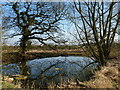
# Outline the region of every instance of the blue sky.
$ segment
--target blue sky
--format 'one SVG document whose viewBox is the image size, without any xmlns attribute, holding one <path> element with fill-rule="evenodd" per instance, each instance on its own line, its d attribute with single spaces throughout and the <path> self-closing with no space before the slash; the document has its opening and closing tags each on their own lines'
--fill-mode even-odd
<svg viewBox="0 0 120 90">
<path fill-rule="evenodd" d="M 60 22 L 65 25 L 60 25 L 60 28 L 65 31 L 63 32 L 64 34 L 63 38 L 64 38 L 69 41 L 67 42 L 69 43 L 75 40 L 75 39 L 70 33 L 74 34 L 75 32 L 75 28 L 73 24 L 69 21 L 68 20 L 64 20 Z M 10 38 L 5 41 L 7 45 L 15 45 L 18 40 L 19 42 L 19 38 L 21 38 L 21 36 L 17 36 L 13 38 Z M 9 13 L 7 13 L 7 9 L 9 12 L 10 8 L 3 8 L 3 11 L 8 14 L 4 14 L 7 15 L 12 13 L 12 11 Z M 8 30 L 10 31 L 6 34 L 14 33 L 13 32 L 12 28 L 11 30 Z M 118 35 L 116 35 L 115 39 L 118 40 Z M 35 43 L 39 44 L 40 43 L 35 41 Z M 81 25 L 81 24 L 82 23 L 78 24 Z M 72 12 L 71 11 L 71 13 L 72 13 Z"/>
<path fill-rule="evenodd" d="M 71 22 L 70 24 L 70 21 L 66 20 L 63 20 L 59 22 L 62 23 L 58 26 L 63 30 L 64 30 L 63 34 L 64 32 L 64 36 L 61 38 L 66 38 L 64 39 L 68 40 L 69 44 L 73 39 L 73 38 L 70 33 L 73 33 L 74 31 L 74 26 Z M 19 44 L 18 40 L 19 41 L 21 37 L 22 36 L 15 36 L 15 37 L 7 39 L 4 41 L 7 45 L 14 45 Z M 9 15 L 8 16 L 14 14 L 12 13 L 12 9 L 9 7 L 3 7 L 2 10 L 3 8 L 4 15 L 7 15 L 5 16 Z M 7 29 L 7 34 L 5 35 L 10 35 L 11 33 L 15 33 L 13 29 L 14 28 L 10 29 L 9 28 L 9 32 Z M 34 42 L 38 44 L 40 43 L 35 40 Z M 3 4 L 4 4 L 4 3 L 3 2 Z M 63 24 L 64 24 L 64 25 L 63 26 Z"/>
<path fill-rule="evenodd" d="M 65 31 L 62 33 L 64 34 L 63 38 L 69 41 L 67 42 L 70 43 L 74 40 L 75 40 L 73 36 L 72 37 L 71 32 L 73 34 L 75 30 L 74 25 L 75 24 L 73 24 L 68 21 L 65 20 L 60 22 L 63 24 L 66 24 L 64 25 L 60 25 L 60 28 Z M 20 43 L 18 42 L 21 37 L 22 36 L 15 36 L 15 37 L 7 39 L 6 39 L 5 43 L 8 45 L 16 45 Z M 36 40 L 35 40 L 32 42 L 39 45 L 40 43 Z M 48 43 L 52 43 L 54 42 L 50 42 Z M 11 32 L 7 33 L 10 34 L 10 33 Z M 12 33 L 12 30 L 11 31 Z"/>
</svg>

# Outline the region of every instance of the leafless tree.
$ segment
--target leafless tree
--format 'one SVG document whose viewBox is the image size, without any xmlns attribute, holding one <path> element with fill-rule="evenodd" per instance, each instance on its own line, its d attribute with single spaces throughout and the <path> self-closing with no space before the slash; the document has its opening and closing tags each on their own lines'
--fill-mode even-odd
<svg viewBox="0 0 120 90">
<path fill-rule="evenodd" d="M 83 44 L 85 48 L 89 54 L 90 56 L 94 58 L 95 62 L 99 62 L 102 65 L 106 65 L 106 60 L 108 60 L 110 53 L 112 44 L 113 44 L 116 32 L 117 28 L 118 30 L 118 26 L 120 19 L 120 17 L 118 17 L 118 13 L 120 13 L 120 10 L 118 10 L 117 5 L 120 3 L 112 2 L 75 2 L 71 4 L 72 6 L 73 13 L 70 16 L 69 14 L 69 19 L 74 23 L 78 36 L 75 36 L 78 41 L 82 44 Z"/>
<path fill-rule="evenodd" d="M 29 40 L 35 39 L 39 41 L 40 43 L 45 44 L 45 41 L 50 40 L 54 40 L 52 41 L 56 42 L 58 41 L 54 39 L 59 38 L 55 36 L 55 33 L 61 32 L 60 31 L 59 25 L 61 19 L 62 20 L 66 10 L 64 5 L 63 3 L 55 2 L 57 3 L 47 2 L 14 2 L 10 3 L 4 3 L 3 5 L 3 9 L 4 11 L 6 7 L 7 8 L 10 10 L 7 10 L 6 15 L 3 13 L 3 28 L 6 32 L 7 31 L 15 32 L 11 34 L 9 32 L 9 36 L 8 34 L 6 35 L 10 37 L 9 38 L 16 36 L 21 35 L 20 41 L 21 53 L 22 57 L 21 63 L 22 61 L 22 67 L 25 67 L 26 61 L 25 55 L 26 53 L 27 44 L 29 43 Z M 25 68 L 22 69 L 24 69 L 22 74 L 26 73 L 26 72 Z"/>
</svg>

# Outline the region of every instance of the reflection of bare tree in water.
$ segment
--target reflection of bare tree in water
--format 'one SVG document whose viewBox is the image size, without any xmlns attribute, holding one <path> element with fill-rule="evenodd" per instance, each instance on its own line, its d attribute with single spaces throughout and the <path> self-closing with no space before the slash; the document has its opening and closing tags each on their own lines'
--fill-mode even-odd
<svg viewBox="0 0 120 90">
<path fill-rule="evenodd" d="M 89 69 L 83 67 L 89 64 L 91 62 L 87 62 L 88 59 L 85 59 L 84 61 L 80 59 L 74 59 L 77 57 L 71 58 L 64 57 L 66 58 L 60 57 L 56 57 L 54 58 L 47 58 L 38 60 L 38 59 L 30 61 L 27 62 L 27 68 L 28 68 L 27 72 L 28 72 L 26 76 L 22 75 L 17 75 L 15 74 L 19 74 L 20 70 L 19 66 L 16 64 L 5 65 L 3 68 L 4 75 L 8 75 L 12 78 L 17 79 L 13 81 L 15 82 L 16 80 L 16 84 L 20 83 L 19 86 L 20 84 L 22 88 L 46 88 L 51 87 L 55 88 L 57 86 L 68 85 L 69 82 L 75 82 L 75 80 L 84 81 L 89 79 L 86 78 L 90 77 L 91 73 L 90 72 L 90 68 L 92 69 L 92 67 L 87 68 Z M 86 71 L 83 71 L 83 69 L 84 69 Z M 87 70 L 87 74 L 86 72 Z M 19 72 L 16 72 L 17 71 Z"/>
<path fill-rule="evenodd" d="M 51 66 L 47 67 L 43 70 L 41 72 L 37 78 L 33 78 L 35 79 L 29 77 L 26 79 L 20 80 L 23 82 L 21 83 L 22 85 L 21 84 L 22 88 L 47 88 L 50 81 L 54 80 L 56 78 L 59 80 L 55 81 L 55 83 L 57 86 L 60 82 L 59 78 L 65 74 L 66 73 L 61 73 L 60 69 L 59 71 L 58 69 L 57 73 L 53 74 L 50 75 L 52 76 L 48 76 L 43 73 L 45 73 L 51 69 L 54 68 L 59 64 L 64 63 L 64 61 L 59 61 L 55 63 L 50 65 Z"/>
<path fill-rule="evenodd" d="M 44 63 L 40 63 L 37 65 L 41 65 L 36 68 L 38 68 L 36 71 L 36 72 L 40 72 L 39 75 L 38 74 L 36 78 L 32 78 L 30 77 L 35 75 L 36 77 L 36 74 L 32 75 L 33 74 L 30 74 L 31 76 L 27 78 L 24 82 L 25 83 L 27 84 L 23 84 L 23 88 L 46 88 L 52 83 L 54 83 L 54 87 L 62 85 L 65 83 L 70 83 L 68 82 L 77 80 L 82 81 L 89 80 L 91 75 L 92 75 L 92 71 L 90 71 L 94 69 L 91 67 L 85 69 L 84 66 L 85 65 L 80 65 L 81 61 L 78 63 L 74 61 L 67 61 L 69 63 L 66 63 L 66 61 L 58 61 L 56 63 L 56 59 L 54 62 L 49 61 L 47 62 L 50 62 L 48 66 L 47 64 L 45 67 L 45 61 Z M 70 72 L 66 70 L 69 68 L 68 67 L 72 69 L 69 70 L 71 70 Z M 86 66 L 87 65 L 90 63 L 86 62 Z M 37 71 L 38 69 L 39 70 L 40 67 L 40 71 L 38 71 Z M 29 72 L 33 73 L 30 71 L 29 71 Z M 36 64 L 32 64 L 35 65 L 36 65 Z M 74 67 L 74 68 L 73 68 L 70 67 Z M 82 70 L 79 69 L 81 68 Z M 73 66 L 77 66 L 75 67 Z M 29 67 L 31 68 L 33 67 Z M 28 69 L 30 70 L 32 69 Z M 84 68 L 84 72 L 83 70 Z M 64 66 L 61 66 L 62 65 Z"/>
</svg>

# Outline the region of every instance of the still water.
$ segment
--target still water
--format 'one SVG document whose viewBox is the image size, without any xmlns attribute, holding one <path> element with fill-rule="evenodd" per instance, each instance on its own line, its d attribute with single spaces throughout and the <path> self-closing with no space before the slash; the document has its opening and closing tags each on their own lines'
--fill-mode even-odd
<svg viewBox="0 0 120 90">
<path fill-rule="evenodd" d="M 84 67 L 90 63 L 94 61 L 93 60 L 87 57 L 75 56 L 66 56 L 68 57 L 62 56 L 58 56 L 60 57 L 53 57 L 38 59 L 31 60 L 26 63 L 27 66 L 29 70 L 28 72 L 31 79 L 32 77 L 33 79 L 39 77 L 46 77 L 54 79 L 61 77 L 64 78 L 77 78 L 81 81 L 85 80 L 87 76 L 88 78 L 90 74 L 89 71 L 90 70 L 96 67 L 97 64 L 93 64 L 89 66 L 86 70 L 83 70 Z M 7 64 L 9 65 L 4 65 L 2 68 L 2 75 L 13 75 L 20 74 L 20 69 L 19 64 Z"/>
</svg>

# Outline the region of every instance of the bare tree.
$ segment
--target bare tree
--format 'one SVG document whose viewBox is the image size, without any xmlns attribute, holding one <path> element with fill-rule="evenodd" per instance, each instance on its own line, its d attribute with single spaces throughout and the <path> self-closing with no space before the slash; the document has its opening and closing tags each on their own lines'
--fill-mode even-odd
<svg viewBox="0 0 120 90">
<path fill-rule="evenodd" d="M 106 60 L 108 60 L 110 54 L 112 43 L 114 42 L 114 38 L 116 33 L 117 28 L 118 30 L 118 26 L 120 18 L 119 16 L 118 18 L 118 13 L 120 13 L 120 12 L 117 8 L 118 3 L 114 2 L 75 2 L 71 4 L 73 8 L 72 9 L 74 14 L 73 14 L 68 18 L 74 23 L 78 36 L 75 36 L 78 41 L 83 44 L 85 48 L 89 54 L 90 56 L 94 58 L 95 62 L 99 62 L 102 65 L 106 65 Z"/>
<path fill-rule="evenodd" d="M 66 10 L 64 6 L 63 8 L 63 3 L 41 2 L 18 2 L 10 3 L 11 2 L 3 4 L 3 11 L 5 7 L 6 8 L 9 8 L 9 11 L 7 11 L 7 15 L 6 16 L 3 12 L 3 28 L 6 32 L 7 31 L 15 32 L 6 36 L 12 37 L 20 35 L 21 36 L 20 41 L 21 53 L 22 57 L 21 63 L 22 61 L 22 67 L 25 67 L 25 66 L 27 59 L 25 58 L 27 45 L 29 42 L 29 40 L 35 39 L 39 41 L 40 43 L 45 44 L 45 41 L 50 40 L 56 41 L 55 38 L 59 38 L 55 36 L 56 31 L 57 33 L 61 31 L 60 30 L 59 26 L 60 20 L 62 20 Z M 23 68 L 22 74 L 26 73 L 26 72 L 25 68 Z"/>
</svg>

